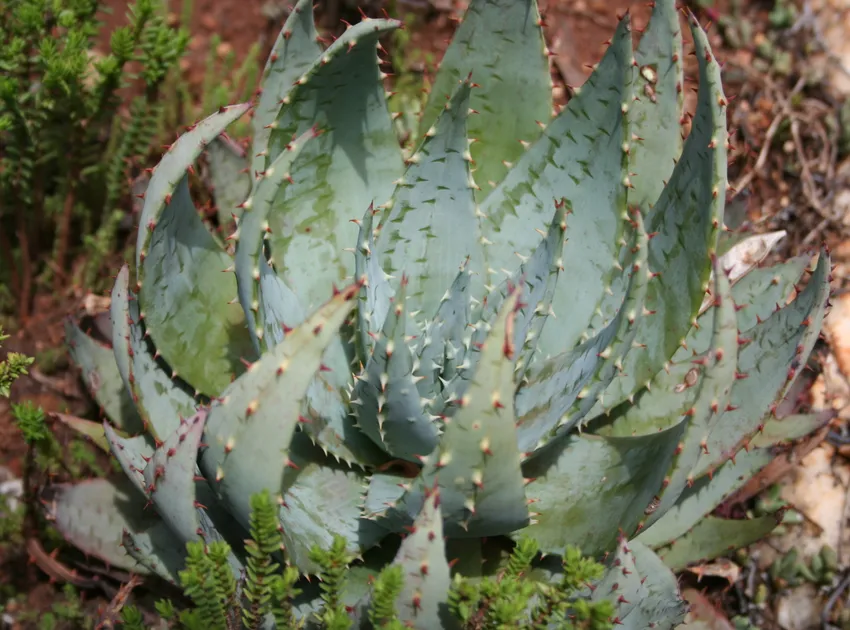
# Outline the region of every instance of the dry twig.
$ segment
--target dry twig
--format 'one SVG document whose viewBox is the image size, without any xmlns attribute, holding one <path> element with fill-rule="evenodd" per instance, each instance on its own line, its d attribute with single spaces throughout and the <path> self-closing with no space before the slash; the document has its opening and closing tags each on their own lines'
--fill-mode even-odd
<svg viewBox="0 0 850 630">
<path fill-rule="evenodd" d="M 777 133 L 783 121 L 787 119 L 792 113 L 792 98 L 801 91 L 805 85 L 805 80 L 802 76 L 786 98 L 781 100 L 780 110 L 772 120 L 767 130 L 758 156 L 755 165 L 733 184 L 730 199 L 734 198 L 742 191 L 751 184 L 754 179 L 761 174 L 767 162 L 773 140 Z"/>
<path fill-rule="evenodd" d="M 95 627 L 95 630 L 99 630 L 107 628 L 114 628 L 120 621 L 120 614 L 134 588 L 140 585 L 142 581 L 138 575 L 133 574 L 128 581 L 123 584 L 101 614 Z"/>
</svg>

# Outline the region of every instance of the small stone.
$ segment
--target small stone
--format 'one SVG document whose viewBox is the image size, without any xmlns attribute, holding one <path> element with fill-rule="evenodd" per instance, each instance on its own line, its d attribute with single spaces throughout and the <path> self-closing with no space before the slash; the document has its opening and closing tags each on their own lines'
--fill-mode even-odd
<svg viewBox="0 0 850 630">
<path fill-rule="evenodd" d="M 233 46 L 228 42 L 223 42 L 218 45 L 216 49 L 216 53 L 218 57 L 224 59 L 233 52 Z"/>
<path fill-rule="evenodd" d="M 838 367 L 846 379 L 850 374 L 850 294 L 846 293 L 834 298 L 832 310 L 827 315 L 824 327 L 837 361 Z"/>
<path fill-rule="evenodd" d="M 0 483 L 0 497 L 4 497 L 6 507 L 12 512 L 18 509 L 19 500 L 23 493 L 23 483 L 21 479 L 10 478 Z M 0 512 L 0 517 L 4 516 L 2 512 Z"/>
<path fill-rule="evenodd" d="M 207 30 L 213 32 L 217 32 L 217 25 L 214 17 L 210 13 L 206 13 L 206 14 L 202 16 L 200 22 L 202 27 Z"/>
<path fill-rule="evenodd" d="M 793 589 L 779 599 L 776 608 L 778 625 L 784 630 L 814 630 L 821 627 L 820 617 L 823 604 L 815 586 L 809 583 Z"/>
</svg>

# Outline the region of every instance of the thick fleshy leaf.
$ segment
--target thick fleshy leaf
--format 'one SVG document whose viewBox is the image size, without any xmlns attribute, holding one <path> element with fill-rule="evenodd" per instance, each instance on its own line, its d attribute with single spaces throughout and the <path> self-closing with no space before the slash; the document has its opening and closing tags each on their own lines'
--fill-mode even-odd
<svg viewBox="0 0 850 630">
<path fill-rule="evenodd" d="M 680 386 L 685 386 L 685 393 L 692 388 L 698 390 L 691 405 L 680 411 L 690 417 L 686 429 L 661 491 L 653 503 L 653 511 L 641 525 L 646 528 L 658 520 L 674 506 L 682 493 L 693 483 L 693 470 L 699 460 L 711 433 L 723 419 L 723 414 L 729 403 L 732 389 L 735 382 L 738 353 L 735 305 L 732 301 L 728 278 L 718 267 L 715 279 L 714 340 L 711 351 L 691 362 L 692 369 L 696 368 L 696 373 L 686 373 Z M 696 383 L 689 382 L 692 375 Z"/>
<path fill-rule="evenodd" d="M 771 267 L 753 269 L 732 286 L 732 297 L 737 309 L 737 324 L 740 335 L 745 338 L 750 330 L 762 320 L 766 319 L 779 307 L 786 304 L 793 295 L 797 284 L 813 257 L 809 255 L 802 255 Z M 692 327 L 684 343 L 673 356 L 671 363 L 678 363 L 695 355 L 703 354 L 711 348 L 711 327 L 705 324 L 714 316 L 710 313 L 714 307 L 710 305 L 697 319 L 697 325 Z"/>
<path fill-rule="evenodd" d="M 373 217 L 379 212 L 370 206 L 360 223 L 360 227 L 355 254 L 355 276 L 363 285 L 360 292 L 357 313 L 360 358 L 365 361 L 372 353 L 374 346 L 374 335 L 382 330 L 386 316 L 389 312 L 394 293 L 389 276 L 380 266 L 375 248 L 375 231 Z"/>
<path fill-rule="evenodd" d="M 219 394 L 242 369 L 240 359 L 253 357 L 253 352 L 240 307 L 233 300 L 237 290 L 235 276 L 225 272 L 233 262 L 212 235 L 195 208 L 189 191 L 187 171 L 207 144 L 247 110 L 247 105 L 226 108 L 200 122 L 175 142 L 156 167 L 146 193 L 137 242 L 137 277 L 141 317 L 145 319 L 146 330 L 167 362 L 181 378 L 208 396 Z"/>
<path fill-rule="evenodd" d="M 397 531 L 410 524 L 422 508 L 426 496 L 435 485 L 439 487 L 446 536 L 462 538 L 489 536 L 509 533 L 528 525 L 529 519 L 514 426 L 513 403 L 513 373 L 516 348 L 513 343 L 514 317 L 519 298 L 519 291 L 515 289 L 503 305 L 481 350 L 481 357 L 469 387 L 453 412 L 446 420 L 443 433 L 437 449 L 422 461 L 426 464 L 418 478 L 405 487 L 405 495 L 393 501 L 385 485 L 377 486 L 382 500 L 367 499 L 367 505 L 382 509 L 382 502 L 390 504 L 385 513 L 372 515 L 385 527 Z"/>
<path fill-rule="evenodd" d="M 350 523 L 335 519 L 325 520 L 324 515 L 347 497 L 352 501 L 357 500 L 357 492 L 353 493 L 346 473 L 342 478 L 345 483 L 316 482 L 316 475 L 334 475 L 336 470 L 329 466 L 317 466 L 309 478 L 316 487 L 306 486 L 308 462 L 296 463 L 299 453 L 290 447 L 295 444 L 293 434 L 302 418 L 301 411 L 307 389 L 322 365 L 322 356 L 326 348 L 338 335 L 338 331 L 352 309 L 359 286 L 351 285 L 309 316 L 301 325 L 288 333 L 282 343 L 267 353 L 225 391 L 220 399 L 211 406 L 203 440 L 208 446 L 201 454 L 200 465 L 205 477 L 214 482 L 214 488 L 229 511 L 247 528 L 251 495 L 264 489 L 283 496 L 285 503 L 297 501 L 306 508 L 315 519 L 300 525 L 320 530 L 326 537 L 338 532 L 344 535 L 351 527 Z M 294 560 L 303 570 L 307 558 L 300 556 Z M 327 501 L 321 500 L 323 493 L 330 493 Z M 311 544 L 306 536 L 301 544 Z M 305 498 L 313 492 L 311 500 Z"/>
<path fill-rule="evenodd" d="M 379 38 L 397 28 L 400 23 L 390 20 L 366 20 L 346 30 L 296 82 L 295 86 L 283 99 L 283 106 L 272 127 L 267 163 L 273 163 L 292 139 L 315 127 L 320 135 L 305 146 L 291 168 L 291 181 L 280 191 L 268 216 L 270 253 L 276 273 L 293 292 L 306 312 L 311 312 L 324 302 L 334 285 L 353 277 L 354 261 L 346 251 L 356 243 L 357 227 L 351 220 L 361 218 L 370 204 L 380 205 L 390 198 L 395 181 L 402 175 L 403 166 L 401 150 L 394 133 L 378 65 L 377 48 Z"/>
<path fill-rule="evenodd" d="M 737 366 L 738 334 L 735 304 L 732 300 L 728 277 L 724 274 L 714 277 L 716 299 L 705 317 L 699 318 L 699 327 L 709 327 L 709 345 L 692 349 L 677 356 L 655 376 L 650 386 L 640 392 L 633 402 L 626 402 L 613 410 L 611 419 L 592 427 L 593 432 L 607 436 L 624 436 L 649 434 L 678 423 L 682 414 L 689 413 L 693 416 L 692 427 L 703 434 L 697 437 L 696 445 L 707 436 L 709 423 L 719 418 L 706 404 L 725 408 Z M 707 412 L 708 416 L 696 418 L 698 411 Z M 697 409 L 698 400 L 703 402 L 702 409 Z"/>
<path fill-rule="evenodd" d="M 250 162 L 244 149 L 228 137 L 223 134 L 213 139 L 207 146 L 205 153 L 209 170 L 210 186 L 217 213 L 219 226 L 225 229 L 231 226 L 234 220 L 234 215 L 238 219 L 242 212 L 241 205 L 250 193 L 252 179 L 249 170 Z"/>
<path fill-rule="evenodd" d="M 725 555 L 733 551 L 750 545 L 765 537 L 776 528 L 780 520 L 775 514 L 744 520 L 723 519 L 711 516 L 705 518 L 689 532 L 678 539 L 672 546 L 656 551 L 664 563 L 673 570 L 680 570 L 695 563 L 706 562 Z"/>
<path fill-rule="evenodd" d="M 165 522 L 179 538 L 186 542 L 194 541 L 200 539 L 195 487 L 196 460 L 207 414 L 207 409 L 201 409 L 198 413 L 182 423 L 155 452 L 149 459 L 143 473 L 146 486 L 146 492 Z"/>
<path fill-rule="evenodd" d="M 259 259 L 259 311 L 262 315 L 262 327 L 257 329 L 257 333 L 262 336 L 265 350 L 271 350 L 283 341 L 287 329 L 295 327 L 304 320 L 305 312 L 298 299 L 284 281 L 277 276 L 265 257 L 261 255 Z"/>
<path fill-rule="evenodd" d="M 747 333 L 748 342 L 739 349 L 738 369 L 739 377 L 732 388 L 730 407 L 710 433 L 703 453 L 693 473 L 697 477 L 709 471 L 739 451 L 764 424 L 764 417 L 772 412 L 772 405 L 783 398 L 806 362 L 820 332 L 829 293 L 829 257 L 822 251 L 816 269 L 805 288 L 792 303 L 779 310 Z"/>
<path fill-rule="evenodd" d="M 104 435 L 108 442 L 109 448 L 112 454 L 118 462 L 127 478 L 142 494 L 146 493 L 145 481 L 143 472 L 148 461 L 153 454 L 155 449 L 148 436 L 143 434 L 135 437 L 125 437 L 114 430 L 108 423 L 104 421 L 103 425 Z"/>
<path fill-rule="evenodd" d="M 680 19 L 675 3 L 669 0 L 657 0 L 654 4 L 649 24 L 640 37 L 635 56 L 636 61 L 634 90 L 635 100 L 630 104 L 628 116 L 633 139 L 629 146 L 630 180 L 633 186 L 628 192 L 629 205 L 638 206 L 645 214 L 656 203 L 672 173 L 683 147 L 681 123 L 684 96 L 683 51 Z"/>
<path fill-rule="evenodd" d="M 736 375 L 738 330 L 736 324 L 736 308 L 731 298 L 731 289 L 726 274 L 722 272 L 715 275 L 715 306 L 711 309 L 713 334 L 712 349 L 702 355 L 673 365 L 654 379 L 652 387 L 644 391 L 636 404 L 626 409 L 614 422 L 598 430 L 599 434 L 608 436 L 651 435 L 670 426 L 685 422 L 686 426 L 661 490 L 655 498 L 641 527 L 648 527 L 672 508 L 683 491 L 693 482 L 692 471 L 700 457 L 709 434 L 721 419 L 728 403 Z"/>
<path fill-rule="evenodd" d="M 302 431 L 313 443 L 335 459 L 357 468 L 379 465 L 385 462 L 387 454 L 358 428 L 355 416 L 351 414 L 349 398 L 353 380 L 351 374 L 342 370 L 342 364 L 348 358 L 340 353 L 340 345 L 332 346 L 327 349 L 323 362 L 330 371 L 320 371 L 316 378 L 309 386 L 303 410 L 304 421 L 300 426 Z"/>
<path fill-rule="evenodd" d="M 51 413 L 51 417 L 61 422 L 81 435 L 85 437 L 101 450 L 108 453 L 110 452 L 109 442 L 106 437 L 103 423 L 93 421 L 66 414 L 58 413 Z"/>
<path fill-rule="evenodd" d="M 612 280 L 617 274 L 619 244 L 624 227 L 628 157 L 623 149 L 630 139 L 624 112 L 632 102 L 631 81 L 632 45 L 629 16 L 621 22 L 603 59 L 581 89 L 520 158 L 499 186 L 483 201 L 481 209 L 486 218 L 482 220 L 483 235 L 489 243 L 485 251 L 489 269 L 510 274 L 516 269 L 516 254 L 529 257 L 540 242 L 540 231 L 546 230 L 550 222 L 553 201 L 565 199 L 572 210 L 566 221 L 568 238 L 563 251 L 564 268 L 571 272 L 558 284 L 552 300 L 558 326 L 543 326 L 539 344 L 544 349 L 534 361 L 572 349 L 580 339 Z"/>
<path fill-rule="evenodd" d="M 406 310 L 407 280 L 404 276 L 400 286 L 365 369 L 357 378 L 351 400 L 359 429 L 392 456 L 416 463 L 432 452 L 437 443 L 439 431 L 436 422 L 425 411 L 414 376 L 415 358 L 407 342 L 409 331 L 405 328 L 409 317 Z"/>
<path fill-rule="evenodd" d="M 472 318 L 476 321 L 471 339 L 466 346 L 479 344 L 489 331 L 491 321 L 514 286 L 522 285 L 523 295 L 515 320 L 514 333 L 514 344 L 521 349 L 517 367 L 518 376 L 527 372 L 533 356 L 540 347 L 538 340 L 541 330 L 552 312 L 552 301 L 560 273 L 564 271 L 562 253 L 568 217 L 572 211 L 567 202 L 555 202 L 555 211 L 546 232 L 540 231 L 542 238 L 530 257 L 520 256 L 521 266 L 487 295 L 482 305 L 473 311 Z M 468 363 L 466 369 L 471 369 L 474 364 Z M 635 246 L 632 242 L 629 249 Z"/>
<path fill-rule="evenodd" d="M 356 427 L 356 422 L 350 411 L 349 400 L 354 384 L 351 367 L 354 363 L 354 350 L 351 345 L 344 343 L 341 334 L 325 351 L 322 361 L 324 367 L 309 386 L 301 413 L 307 421 L 300 426 L 315 444 L 339 460 L 358 466 L 374 465 L 383 461 L 384 452 Z M 258 331 L 269 351 L 284 340 L 286 330 L 293 328 L 304 321 L 305 312 L 292 290 L 275 274 L 262 254 L 258 253 L 259 270 L 250 274 L 237 271 L 237 276 L 248 281 L 255 273 L 259 273 L 259 319 L 264 327 Z M 273 167 L 267 171 L 267 179 L 281 175 L 288 177 L 288 171 L 304 140 L 315 135 L 309 131 L 281 154 Z M 252 221 L 258 235 L 263 231 L 256 220 L 266 213 L 272 198 L 264 195 L 269 189 L 260 187 L 256 198 L 264 202 L 253 207 L 251 213 L 246 213 L 243 227 L 247 227 L 247 221 Z M 357 276 L 361 286 L 360 297 L 374 289 L 384 295 L 382 288 L 372 289 L 381 281 L 368 274 L 361 274 L 358 267 Z M 371 226 L 371 215 L 368 211 L 366 220 Z M 364 311 L 359 307 L 358 318 L 362 318 Z M 241 261 L 237 252 L 237 269 Z M 359 265 L 364 264 L 356 252 Z M 378 269 L 370 265 L 370 269 L 377 273 Z M 278 170 L 286 167 L 286 174 Z M 251 312 L 249 320 L 256 314 Z"/>
<path fill-rule="evenodd" d="M 656 548 L 668 544 L 685 534 L 703 518 L 721 504 L 723 500 L 743 486 L 754 475 L 773 460 L 776 455 L 769 449 L 754 449 L 740 452 L 733 460 L 724 463 L 712 476 L 704 475 L 695 480 L 693 484 L 682 492 L 675 505 L 650 527 L 640 533 L 637 539 L 646 544 Z"/>
<path fill-rule="evenodd" d="M 262 88 L 252 120 L 253 132 L 251 173 L 265 170 L 268 151 L 268 141 L 272 130 L 269 125 L 276 119 L 281 108 L 281 102 L 293 89 L 299 77 L 313 65 L 322 53 L 315 25 L 312 0 L 298 0 L 289 15 L 273 46 L 265 65 L 261 82 Z"/>
<path fill-rule="evenodd" d="M 145 510 L 145 498 L 126 479 L 94 479 L 75 484 L 58 484 L 51 486 L 44 501 L 49 516 L 60 533 L 73 545 L 87 553 L 117 568 L 146 574 L 144 567 L 139 567 L 134 559 L 128 556 L 122 545 L 122 535 L 125 530 L 140 532 L 156 529 L 164 524 L 154 510 Z"/>
<path fill-rule="evenodd" d="M 641 577 L 643 589 L 642 595 L 630 612 L 616 626 L 622 630 L 672 630 L 684 621 L 687 611 L 687 606 L 681 595 L 676 576 L 651 549 L 636 541 L 630 541 L 628 544 L 634 555 L 636 572 Z"/>
<path fill-rule="evenodd" d="M 742 279 L 754 269 L 765 259 L 777 242 L 786 235 L 786 231 L 778 231 L 770 233 L 759 234 L 743 239 L 736 243 L 720 257 L 720 267 L 725 270 L 733 284 Z M 706 295 L 700 308 L 700 314 L 709 309 L 713 299 L 710 289 Z"/>
<path fill-rule="evenodd" d="M 469 171 L 469 142 L 467 138 L 467 120 L 471 87 L 468 78 L 459 85 L 413 157 L 384 210 L 376 242 L 377 256 L 383 270 L 396 277 L 407 275 L 410 284 L 408 292 L 411 311 L 422 311 L 428 315 L 434 312 L 458 273 L 458 269 L 467 259 L 470 270 L 478 274 L 478 284 L 485 268 L 477 208 L 473 193 L 474 184 Z"/>
<path fill-rule="evenodd" d="M 592 555 L 611 550 L 621 532 L 629 536 L 634 534 L 645 515 L 645 511 L 661 487 L 687 423 L 683 423 L 655 434 L 630 438 L 612 438 L 572 434 L 561 439 L 556 445 L 545 448 L 523 466 L 523 474 L 532 481 L 526 489 L 535 522 L 526 532 L 535 537 L 544 553 L 557 553 L 569 544 L 578 545 L 585 554 Z"/>
<path fill-rule="evenodd" d="M 450 568 L 445 555 L 445 544 L 443 536 L 443 522 L 439 492 L 435 490 L 426 500 L 409 533 L 402 542 L 393 563 L 403 568 L 404 586 L 397 602 L 398 617 L 401 622 L 415 628 L 429 629 L 443 627 L 443 620 L 446 613 L 449 588 L 451 584 Z"/>
<path fill-rule="evenodd" d="M 279 516 L 287 559 L 297 566 L 301 572 L 315 574 L 319 568 L 309 558 L 311 548 L 317 545 L 324 549 L 329 548 L 335 535 L 341 536 L 347 541 L 347 550 L 356 555 L 378 543 L 388 532 L 375 523 L 361 518 L 362 495 L 366 490 L 367 480 L 364 474 L 331 461 L 309 442 L 302 432 L 293 436 L 289 452 L 292 466 L 284 472 L 281 484 L 281 504 Z"/>
<path fill-rule="evenodd" d="M 523 302 L 519 310 L 516 323 L 515 344 L 522 349 L 517 364 L 517 371 L 520 378 L 527 373 L 536 353 L 540 350 L 539 337 L 552 312 L 552 302 L 559 278 L 564 271 L 563 260 L 561 256 L 567 224 L 567 217 L 571 210 L 566 203 L 556 204 L 556 210 L 547 232 L 532 256 L 521 265 L 518 276 L 524 287 Z"/>
<path fill-rule="evenodd" d="M 530 258 L 523 258 L 520 267 L 479 301 L 468 277 L 472 272 L 464 266 L 450 289 L 443 298 L 437 318 L 448 314 L 448 327 L 438 331 L 436 339 L 433 334 L 434 326 L 429 325 L 424 336 L 425 350 L 420 375 L 433 379 L 433 387 L 420 383 L 420 393 L 431 401 L 430 408 L 433 414 L 441 415 L 463 395 L 477 367 L 481 345 L 491 330 L 492 322 L 507 298 L 519 285 L 524 293 L 515 317 L 513 332 L 513 343 L 519 350 L 514 381 L 521 382 L 529 368 L 530 362 L 539 346 L 538 339 L 541 330 L 551 314 L 551 302 L 563 264 L 560 257 L 566 225 L 565 217 L 570 212 L 567 203 L 555 203 L 555 212 L 548 229 Z M 433 371 L 429 374 L 424 371 L 429 365 Z"/>
<path fill-rule="evenodd" d="M 471 319 L 471 303 L 474 299 L 471 290 L 471 272 L 465 264 L 460 270 L 451 286 L 442 299 L 435 316 L 428 321 L 426 329 L 418 341 L 417 348 L 419 367 L 416 375 L 422 378 L 417 385 L 420 393 L 428 402 L 428 409 L 433 413 L 441 410 L 451 389 L 450 382 L 459 375 L 459 370 L 467 369 L 472 366 L 462 363 L 465 352 L 469 347 L 470 339 L 468 332 Z"/>
<path fill-rule="evenodd" d="M 112 323 L 114 357 L 126 387 L 132 394 L 135 404 L 149 434 L 158 439 L 165 439 L 179 426 L 180 420 L 195 413 L 196 403 L 187 386 L 181 379 L 172 377 L 163 361 L 155 357 L 151 342 L 146 336 L 143 323 L 140 319 L 138 301 L 129 291 L 129 268 L 125 265 L 118 274 L 112 291 L 110 309 Z"/>
<path fill-rule="evenodd" d="M 763 448 L 775 445 L 786 444 L 803 438 L 812 434 L 829 422 L 832 416 L 831 411 L 817 413 L 803 414 L 794 414 L 778 418 L 769 419 L 760 433 L 754 437 L 751 444 L 756 448 Z"/>
<path fill-rule="evenodd" d="M 243 211 L 236 234 L 236 249 L 234 265 L 239 299 L 257 352 L 273 347 L 283 339 L 282 323 L 292 328 L 298 324 L 303 316 L 301 306 L 282 281 L 277 283 L 262 280 L 272 274 L 263 253 L 268 215 L 276 197 L 288 181 L 292 166 L 305 144 L 316 136 L 315 131 L 311 129 L 291 141 L 269 166 L 255 174 L 250 194 L 243 204 Z"/>
<path fill-rule="evenodd" d="M 124 530 L 121 543 L 127 554 L 135 560 L 138 567 L 142 567 L 166 581 L 176 585 L 180 584 L 178 574 L 185 566 L 186 549 L 184 545 L 173 534 L 164 522 L 159 522 L 144 531 Z"/>
<path fill-rule="evenodd" d="M 268 352 L 241 377 L 235 381 L 211 407 L 205 429 L 205 441 L 208 445 L 201 455 L 201 466 L 207 478 L 218 480 L 218 490 L 233 508 L 233 512 L 245 520 L 250 511 L 249 496 L 265 488 L 274 491 L 278 488 L 288 461 L 287 449 L 300 418 L 300 403 L 308 386 L 321 366 L 321 357 L 326 347 L 336 336 L 340 327 L 352 308 L 357 285 L 352 285 L 310 316 L 303 324 L 289 333 L 283 342 Z M 269 463 L 258 471 L 253 463 L 263 460 Z"/>
<path fill-rule="evenodd" d="M 590 417 L 626 400 L 647 384 L 672 356 L 691 328 L 709 285 L 711 255 L 715 249 L 718 229 L 723 219 L 726 179 L 726 103 L 722 89 L 719 64 L 710 51 L 705 33 L 691 15 L 690 21 L 700 68 L 700 81 L 697 106 L 691 130 L 668 184 L 646 219 L 647 232 L 655 234 L 649 243 L 649 269 L 654 275 L 649 284 L 646 307 L 653 314 L 640 320 L 636 341 L 643 345 L 640 352 L 631 352 L 625 358 L 623 370 L 605 391 L 604 403 L 596 406 Z"/>
<path fill-rule="evenodd" d="M 682 493 L 674 507 L 660 518 L 657 522 L 639 535 L 638 540 L 654 547 L 667 545 L 686 533 L 727 498 L 739 489 L 777 456 L 772 446 L 810 433 L 828 419 L 818 418 L 818 413 L 804 416 L 790 416 L 780 419 L 770 419 L 766 422 L 764 431 L 753 440 L 754 448 L 748 451 L 743 450 L 711 475 L 703 475 Z"/>
<path fill-rule="evenodd" d="M 523 145 L 535 141 L 551 117 L 553 105 L 549 62 L 536 0 L 473 0 L 442 59 L 420 122 L 420 133 L 425 133 L 433 124 L 458 82 L 471 74 L 476 85 L 469 106 L 481 115 L 470 120 L 469 133 L 477 141 L 470 149 L 476 166 L 475 177 L 481 189 L 479 199 L 504 178 L 509 168 L 523 154 Z"/>
<path fill-rule="evenodd" d="M 251 109 L 249 103 L 225 107 L 194 125 L 191 130 L 181 135 L 160 160 L 147 186 L 136 244 L 136 265 L 137 281 L 141 283 L 147 271 L 142 264 L 147 254 L 152 237 L 151 223 L 155 226 L 166 207 L 175 187 L 207 145 L 231 124 Z"/>
<path fill-rule="evenodd" d="M 632 348 L 639 325 L 649 279 L 646 256 L 648 251 L 647 240 L 639 211 L 633 214 L 634 237 L 629 246 L 631 258 L 623 271 L 629 278 L 627 293 L 616 317 L 596 335 L 575 348 L 536 365 L 527 380 L 519 389 L 516 398 L 518 440 L 521 451 L 529 455 L 543 446 L 556 435 L 562 435 L 581 421 L 617 374 L 623 359 Z"/>
<path fill-rule="evenodd" d="M 302 422 L 301 428 L 313 442 L 336 458 L 352 465 L 367 466 L 382 462 L 384 458 L 383 451 L 359 430 L 350 411 L 349 400 L 354 383 L 351 367 L 354 358 L 351 346 L 343 341 L 344 332 L 326 348 L 322 358 L 323 369 L 318 373 L 308 388 L 302 407 L 302 415 L 307 422 Z M 293 328 L 304 320 L 305 313 L 294 294 L 267 264 L 265 258 L 261 256 L 259 260 L 260 270 L 260 301 L 265 331 L 264 339 L 267 349 L 271 350 L 285 339 L 285 330 Z"/>
<path fill-rule="evenodd" d="M 377 521 L 389 531 L 400 532 L 412 523 L 416 514 L 415 509 L 405 510 L 404 515 L 393 514 L 393 510 L 404 496 L 408 489 L 404 480 L 392 472 L 375 471 L 370 476 L 368 489 L 363 506 L 364 517 Z"/>
<path fill-rule="evenodd" d="M 785 306 L 795 294 L 795 288 L 806 270 L 816 263 L 812 254 L 804 254 L 772 266 L 752 270 L 733 285 L 733 295 L 735 302 L 739 305 L 738 318 L 738 326 L 741 333 L 749 331 L 762 320 L 767 319 L 777 307 Z"/>
<path fill-rule="evenodd" d="M 606 569 L 601 579 L 595 584 L 590 597 L 592 601 L 609 600 L 614 604 L 614 617 L 622 620 L 630 613 L 645 594 L 645 589 L 643 585 L 635 563 L 635 557 L 629 542 L 621 536 L 612 547 L 606 558 Z"/>
<path fill-rule="evenodd" d="M 427 461 L 423 477 L 441 485 L 441 507 L 446 523 L 447 535 L 460 537 L 505 534 L 527 525 L 529 519 L 518 447 L 514 428 L 513 373 L 518 349 L 514 343 L 515 317 L 521 295 L 516 288 L 500 310 L 481 349 L 478 365 L 469 387 L 460 400 L 455 412 L 448 418 L 437 450 Z"/>
<path fill-rule="evenodd" d="M 131 397 L 124 384 L 117 368 L 113 351 L 88 335 L 71 319 L 67 319 L 65 325 L 65 337 L 72 360 L 81 370 L 84 383 L 113 425 L 129 433 L 136 434 L 143 431 L 144 426 Z"/>
</svg>

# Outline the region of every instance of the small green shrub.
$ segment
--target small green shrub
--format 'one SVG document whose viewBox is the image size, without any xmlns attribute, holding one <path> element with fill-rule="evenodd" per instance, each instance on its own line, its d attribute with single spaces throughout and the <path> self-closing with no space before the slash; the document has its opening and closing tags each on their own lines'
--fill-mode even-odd
<svg viewBox="0 0 850 630">
<path fill-rule="evenodd" d="M 251 538 L 247 541 L 248 563 L 244 575 L 237 579 L 228 560 L 231 549 L 227 543 L 195 541 L 187 544 L 186 569 L 180 572 L 181 585 L 195 606 L 179 611 L 170 600 L 160 600 L 155 607 L 166 622 L 185 630 L 228 630 L 232 628 L 262 628 L 267 620 L 273 620 L 277 630 L 288 630 L 303 627 L 292 612 L 302 592 L 296 585 L 300 574 L 294 566 L 282 568 L 274 557 L 283 550 L 283 541 L 277 522 L 277 507 L 267 492 L 251 496 Z M 602 565 L 582 555 L 576 546 L 567 548 L 562 561 L 563 574 L 559 583 L 545 584 L 526 578 L 539 554 L 539 547 L 532 538 L 523 538 L 501 563 L 501 569 L 477 581 L 457 574 L 452 582 L 445 613 L 451 617 L 458 630 L 493 630 L 511 627 L 520 630 L 535 630 L 556 627 L 565 630 L 613 630 L 613 604 L 607 600 L 591 602 L 587 597 L 586 586 L 602 577 L 604 570 Z M 344 538 L 337 536 L 327 549 L 315 544 L 309 555 L 319 568 L 317 584 L 321 594 L 321 605 L 307 622 L 311 628 L 323 630 L 347 630 L 358 626 L 357 610 L 344 602 L 350 567 L 355 558 L 347 551 Z M 396 607 L 411 567 L 399 562 L 386 566 L 373 576 L 366 613 L 372 627 L 381 630 L 401 630 L 407 627 L 399 618 Z M 134 605 L 122 609 L 123 629 L 130 630 L 143 629 L 141 612 Z"/>
<path fill-rule="evenodd" d="M 113 251 L 124 214 L 121 203 L 128 194 L 128 164 L 147 154 L 160 112 L 161 89 L 168 73 L 184 52 L 189 39 L 188 32 L 168 27 L 159 0 L 136 0 L 128 7 L 127 24 L 111 33 L 110 50 L 105 56 L 96 55 L 95 44 L 100 31 L 100 0 L 0 0 L 0 14 L 5 16 L 0 27 L 0 134 L 0 282 L 9 286 L 20 317 L 28 317 L 37 281 L 53 280 L 55 289 L 70 278 L 69 261 L 75 244 L 85 246 L 92 269 L 98 269 L 103 257 Z M 122 112 L 121 89 L 134 86 L 141 94 Z M 131 71 L 130 63 L 137 62 L 140 71 Z"/>
</svg>

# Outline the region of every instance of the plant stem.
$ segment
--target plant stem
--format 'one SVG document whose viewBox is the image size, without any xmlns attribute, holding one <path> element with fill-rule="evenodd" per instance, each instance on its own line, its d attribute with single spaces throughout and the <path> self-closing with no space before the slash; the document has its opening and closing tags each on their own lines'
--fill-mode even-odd
<svg viewBox="0 0 850 630">
<path fill-rule="evenodd" d="M 18 224 L 17 235 L 19 242 L 21 254 L 21 269 L 20 292 L 18 295 L 19 313 L 19 318 L 21 323 L 25 323 L 29 316 L 30 312 L 30 302 L 32 298 L 32 289 L 33 275 L 29 244 L 23 212 L 18 212 Z"/>
<path fill-rule="evenodd" d="M 70 230 L 75 202 L 76 184 L 79 174 L 76 167 L 72 167 L 70 174 L 68 185 L 69 187 L 65 199 L 59 230 L 59 237 L 57 249 L 56 260 L 57 273 L 54 277 L 54 291 L 59 291 L 66 276 L 66 260 L 70 243 Z"/>
<path fill-rule="evenodd" d="M 20 276 L 14 262 L 14 258 L 12 252 L 12 247 L 7 235 L 4 231 L 0 230 L 0 251 L 2 251 L 4 262 L 9 271 L 11 289 L 13 296 L 20 296 L 21 290 L 21 281 Z"/>
</svg>

